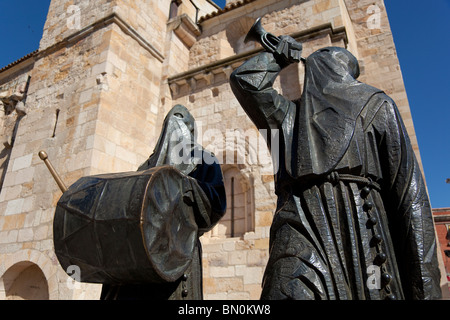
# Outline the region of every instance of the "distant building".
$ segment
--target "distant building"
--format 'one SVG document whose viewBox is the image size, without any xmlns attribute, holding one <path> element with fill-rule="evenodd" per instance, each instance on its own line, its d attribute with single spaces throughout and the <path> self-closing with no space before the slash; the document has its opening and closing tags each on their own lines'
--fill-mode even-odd
<svg viewBox="0 0 450 320">
<path fill-rule="evenodd" d="M 433 216 L 435 224 L 436 232 L 437 236 L 437 240 L 439 243 L 441 251 L 443 262 L 444 263 L 447 280 L 450 284 L 450 208 L 441 208 L 437 209 L 433 209 Z"/>
<path fill-rule="evenodd" d="M 68 187 L 82 176 L 104 173 L 134 171 L 151 153 L 158 137 L 165 114 L 176 104 L 184 104 L 197 120 L 203 146 L 213 151 L 222 162 L 228 198 L 228 212 L 218 226 L 202 237 L 204 286 L 204 299 L 258 299 L 261 291 L 261 281 L 268 257 L 269 233 L 276 200 L 270 159 L 263 140 L 232 94 L 228 82 L 229 76 L 234 69 L 262 48 L 253 42 L 244 44 L 243 40 L 256 18 L 261 17 L 264 29 L 277 35 L 289 35 L 304 43 L 304 57 L 323 46 L 347 47 L 360 61 L 362 74 L 360 80 L 383 90 L 395 100 L 403 117 L 419 162 L 420 155 L 401 71 L 383 0 L 229 0 L 222 10 L 210 0 L 104 0 L 92 1 L 52 0 L 38 50 L 0 69 L 0 230 L 0 299 L 99 299 L 101 286 L 92 284 L 75 285 L 59 264 L 53 249 L 53 214 L 61 193 L 38 154 L 43 149 Z M 280 76 L 276 85 L 281 94 L 293 99 L 300 97 L 303 81 L 303 70 L 301 64 L 289 66 Z"/>
</svg>

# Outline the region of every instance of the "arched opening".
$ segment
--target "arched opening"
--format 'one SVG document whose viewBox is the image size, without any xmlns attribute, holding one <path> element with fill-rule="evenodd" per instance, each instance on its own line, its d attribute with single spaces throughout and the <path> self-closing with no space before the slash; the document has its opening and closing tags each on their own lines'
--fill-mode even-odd
<svg viewBox="0 0 450 320">
<path fill-rule="evenodd" d="M 212 236 L 221 237 L 242 237 L 246 232 L 253 231 L 255 226 L 254 217 L 254 194 L 252 181 L 243 174 L 238 166 L 234 165 L 226 165 L 222 166 L 224 181 L 227 197 L 227 210 L 224 216 L 213 230 L 212 232 Z"/>
<path fill-rule="evenodd" d="M 228 43 L 232 50 L 234 54 L 238 54 L 256 48 L 256 43 L 252 42 L 244 43 L 244 40 L 248 32 L 254 23 L 255 19 L 248 17 L 243 17 L 229 24 L 226 29 L 226 36 Z"/>
<path fill-rule="evenodd" d="M 36 264 L 29 262 L 19 262 L 8 269 L 5 273 L 2 278 L 5 295 L 6 300 L 49 300 L 49 291 L 47 279 L 40 268 Z"/>
</svg>

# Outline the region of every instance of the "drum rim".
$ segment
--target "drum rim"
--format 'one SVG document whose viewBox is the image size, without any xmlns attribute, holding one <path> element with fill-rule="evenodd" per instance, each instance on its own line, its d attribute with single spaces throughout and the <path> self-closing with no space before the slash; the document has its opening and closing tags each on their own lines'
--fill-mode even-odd
<svg viewBox="0 0 450 320">
<path fill-rule="evenodd" d="M 197 241 L 192 241 L 192 247 L 189 251 L 189 258 L 185 259 L 184 266 L 181 268 L 175 268 L 179 271 L 173 274 L 169 274 L 165 272 L 159 268 L 150 252 L 149 244 L 147 243 L 145 229 L 145 224 L 148 223 L 146 219 L 146 209 L 148 206 L 148 202 L 149 189 L 152 182 L 157 176 L 162 175 L 164 176 L 166 171 L 169 172 L 174 173 L 182 179 L 190 179 L 175 168 L 169 165 L 165 166 L 155 167 L 147 170 L 152 170 L 156 169 L 152 176 L 147 183 L 145 190 L 145 195 L 142 204 L 139 223 L 141 232 L 142 239 L 145 251 L 149 260 L 153 267 L 153 269 L 157 274 L 162 279 L 166 281 L 171 282 L 175 281 L 180 278 L 187 269 L 192 261 L 195 248 Z M 191 211 L 193 222 L 193 227 L 195 225 L 194 238 L 198 239 L 198 228 L 195 219 L 193 209 Z M 181 196 L 186 191 L 181 186 Z M 183 182 L 181 180 L 180 185 L 183 186 Z M 182 196 L 180 201 L 184 201 L 183 200 Z"/>
</svg>

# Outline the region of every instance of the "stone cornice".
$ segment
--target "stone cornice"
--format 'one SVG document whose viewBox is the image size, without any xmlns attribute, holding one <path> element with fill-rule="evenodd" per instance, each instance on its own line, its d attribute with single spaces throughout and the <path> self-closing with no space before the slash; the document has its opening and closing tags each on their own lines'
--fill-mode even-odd
<svg viewBox="0 0 450 320">
<path fill-rule="evenodd" d="M 162 62 L 164 59 L 164 55 L 157 50 L 153 45 L 146 40 L 133 28 L 123 19 L 117 13 L 113 13 L 107 16 L 76 32 L 65 38 L 61 41 L 43 50 L 38 52 L 38 57 L 41 57 L 47 55 L 52 52 L 56 51 L 63 47 L 67 46 L 80 40 L 84 38 L 93 33 L 93 32 L 113 23 L 120 27 L 123 32 L 131 37 L 136 41 L 159 61 Z"/>
<path fill-rule="evenodd" d="M 168 83 L 174 96 L 178 95 L 180 87 L 186 84 L 190 86 L 191 91 L 197 89 L 197 81 L 202 79 L 206 80 L 207 85 L 214 83 L 214 76 L 220 73 L 225 73 L 228 78 L 234 69 L 243 62 L 256 55 L 264 49 L 259 48 L 236 55 L 228 57 L 206 65 L 200 66 L 178 74 L 168 77 Z M 329 35 L 332 41 L 343 40 L 346 45 L 349 44 L 345 27 L 334 28 L 330 22 L 310 29 L 294 33 L 289 36 L 300 42 L 305 42 L 311 39 L 325 35 Z"/>
<path fill-rule="evenodd" d="M 450 215 L 434 215 L 433 218 L 435 223 L 450 223 Z"/>
<path fill-rule="evenodd" d="M 170 28 L 188 48 L 191 48 L 194 43 L 196 42 L 197 38 L 201 33 L 201 31 L 198 26 L 191 20 L 187 14 L 183 14 L 178 16 L 171 21 L 169 23 Z"/>
</svg>

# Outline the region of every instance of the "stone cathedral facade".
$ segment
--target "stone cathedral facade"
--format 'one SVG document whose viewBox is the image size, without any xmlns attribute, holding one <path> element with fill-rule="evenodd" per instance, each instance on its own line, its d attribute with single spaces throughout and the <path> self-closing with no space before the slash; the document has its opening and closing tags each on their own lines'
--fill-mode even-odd
<svg viewBox="0 0 450 320">
<path fill-rule="evenodd" d="M 83 176 L 106 173 L 133 171 L 152 153 L 165 115 L 175 104 L 184 104 L 197 120 L 198 136 L 202 145 L 215 153 L 221 162 L 226 186 L 228 207 L 226 216 L 214 229 L 201 237 L 203 248 L 203 289 L 205 299 L 258 299 L 261 291 L 261 281 L 268 257 L 269 233 L 275 202 L 272 165 L 264 140 L 234 98 L 228 83 L 229 76 L 234 69 L 262 48 L 257 44 L 242 42 L 258 16 L 266 30 L 277 35 L 289 35 L 302 42 L 305 56 L 324 46 L 346 47 L 359 59 L 362 71 L 361 81 L 382 89 L 395 100 L 401 112 L 419 160 L 420 156 L 398 59 L 383 0 L 229 0 L 223 10 L 210 0 L 52 0 L 39 49 L 0 70 L 0 191 L 0 299 L 99 299 L 101 285 L 75 283 L 60 266 L 53 250 L 52 225 L 55 206 L 62 193 L 37 153 L 44 150 L 67 187 Z M 303 70 L 301 64 L 289 66 L 280 76 L 277 85 L 279 92 L 292 99 L 300 97 L 303 83 Z"/>
</svg>

